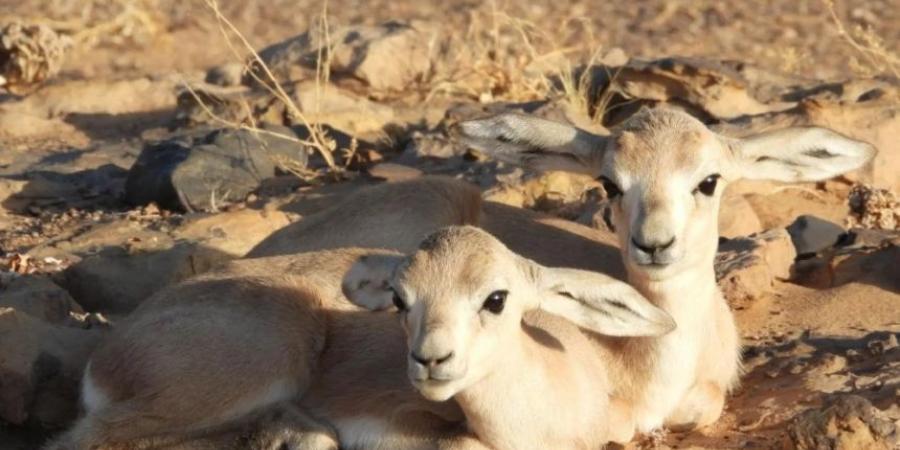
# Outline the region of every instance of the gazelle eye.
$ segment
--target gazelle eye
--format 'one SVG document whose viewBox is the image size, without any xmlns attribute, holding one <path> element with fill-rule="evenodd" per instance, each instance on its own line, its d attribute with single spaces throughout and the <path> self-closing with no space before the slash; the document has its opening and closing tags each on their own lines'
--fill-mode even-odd
<svg viewBox="0 0 900 450">
<path fill-rule="evenodd" d="M 698 191 L 702 193 L 707 196 L 712 196 L 715 192 L 717 185 L 717 183 L 720 178 L 720 174 L 714 174 L 707 177 L 702 181 L 698 184 L 694 192 L 696 193 Z"/>
<path fill-rule="evenodd" d="M 622 195 L 623 193 L 619 187 L 613 182 L 605 176 L 600 176 L 598 179 L 601 183 L 603 187 L 606 192 L 609 199 L 614 199 Z"/>
<path fill-rule="evenodd" d="M 482 306 L 482 309 L 486 310 L 494 314 L 500 314 L 503 310 L 505 305 L 505 301 L 509 291 L 502 290 L 498 290 L 493 292 L 487 297 Z"/>
<path fill-rule="evenodd" d="M 393 295 L 392 300 L 394 305 L 398 310 L 398 311 L 402 312 L 406 311 L 407 307 L 407 306 L 396 290 L 392 289 Z"/>
</svg>

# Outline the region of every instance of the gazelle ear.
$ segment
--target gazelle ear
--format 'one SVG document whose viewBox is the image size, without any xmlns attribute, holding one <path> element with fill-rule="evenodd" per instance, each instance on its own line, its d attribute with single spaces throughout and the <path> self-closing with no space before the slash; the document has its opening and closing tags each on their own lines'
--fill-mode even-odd
<svg viewBox="0 0 900 450">
<path fill-rule="evenodd" d="M 872 159 L 877 152 L 871 144 L 849 138 L 831 130 L 819 127 L 794 127 L 763 133 L 743 139 L 731 141 L 730 145 L 735 156 L 738 172 L 746 179 L 760 179 L 787 182 L 807 182 L 824 180 L 859 168 Z"/>
<path fill-rule="evenodd" d="M 605 335 L 614 336 L 661 336 L 675 329 L 676 325 L 671 316 L 648 300 L 636 290 L 626 283 L 599 273 L 575 269 L 559 268 L 546 268 L 529 261 L 533 278 L 539 285 L 541 296 L 540 309 L 567 319 L 580 327 Z"/>
<path fill-rule="evenodd" d="M 484 119 L 466 121 L 456 124 L 451 130 L 451 134 L 469 146 L 484 152 L 499 160 L 527 167 L 536 171 L 559 170 L 588 174 L 594 176 L 598 174 L 606 146 L 606 138 L 580 129 L 574 126 L 520 114 L 507 113 Z"/>
<path fill-rule="evenodd" d="M 343 278 L 341 287 L 344 294 L 350 302 L 370 310 L 384 310 L 393 306 L 393 292 L 390 283 L 395 271 L 405 260 L 405 256 L 401 254 L 373 254 L 360 257 L 351 267 Z"/>
</svg>

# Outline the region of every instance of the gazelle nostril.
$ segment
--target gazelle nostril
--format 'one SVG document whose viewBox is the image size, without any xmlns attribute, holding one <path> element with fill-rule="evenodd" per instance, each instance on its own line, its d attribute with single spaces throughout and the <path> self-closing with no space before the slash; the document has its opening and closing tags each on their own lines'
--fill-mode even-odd
<svg viewBox="0 0 900 450">
<path fill-rule="evenodd" d="M 436 364 L 442 364 L 452 358 L 454 354 L 455 353 L 451 351 L 451 352 L 446 355 L 446 356 L 439 358 L 435 359 Z"/>
<path fill-rule="evenodd" d="M 668 241 L 668 242 L 663 244 L 658 247 L 657 246 L 657 250 L 664 250 L 669 248 L 674 244 L 675 240 L 674 236 L 673 238 Z"/>
<path fill-rule="evenodd" d="M 410 356 L 413 360 L 422 365 L 427 366 L 429 363 L 431 361 L 418 355 L 414 352 L 410 352 Z"/>
<path fill-rule="evenodd" d="M 668 241 L 662 244 L 643 244 L 638 241 L 634 238 L 631 239 L 632 244 L 637 248 L 643 252 L 650 254 L 654 254 L 667 249 L 671 247 L 675 241 L 674 237 Z"/>
<path fill-rule="evenodd" d="M 654 248 L 649 246 L 644 245 L 640 243 L 634 238 L 632 238 L 631 241 L 634 246 L 640 250 L 646 253 L 650 254 L 654 252 Z"/>
</svg>

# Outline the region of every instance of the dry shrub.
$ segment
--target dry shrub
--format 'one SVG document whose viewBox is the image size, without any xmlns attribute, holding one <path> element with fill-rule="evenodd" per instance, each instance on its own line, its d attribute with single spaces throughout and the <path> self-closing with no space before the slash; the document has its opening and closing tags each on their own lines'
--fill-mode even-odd
<svg viewBox="0 0 900 450">
<path fill-rule="evenodd" d="M 0 86 L 14 93 L 25 93 L 45 80 L 53 76 L 60 70 L 65 53 L 71 45 L 71 40 L 58 34 L 48 27 L 43 25 L 25 25 L 19 22 L 15 22 L 5 26 L 0 32 Z"/>
<path fill-rule="evenodd" d="M 894 49 L 888 48 L 881 37 L 871 29 L 858 26 L 854 28 L 852 32 L 848 30 L 836 12 L 833 0 L 822 0 L 841 38 L 856 51 L 858 58 L 851 58 L 850 67 L 856 72 L 869 76 L 880 74 L 891 74 L 896 77 L 900 78 L 900 58 Z"/>
<path fill-rule="evenodd" d="M 490 2 L 487 6 L 471 10 L 464 33 L 453 27 L 443 30 L 439 40 L 442 44 L 429 83 L 428 99 L 440 94 L 455 97 L 461 96 L 484 103 L 499 101 L 527 101 L 551 98 L 560 98 L 579 111 L 587 114 L 598 101 L 589 97 L 590 71 L 578 70 L 573 61 L 588 61 L 588 66 L 595 62 L 600 49 L 591 49 L 595 41 L 592 25 L 587 19 L 565 18 L 556 26 L 539 25 L 524 19 L 514 17 L 498 9 L 495 2 Z"/>
<path fill-rule="evenodd" d="M 163 30 L 167 21 L 159 6 L 159 0 L 34 0 L 33 10 L 42 12 L 40 16 L 22 18 L 26 22 L 44 25 L 63 35 L 68 36 L 78 48 L 89 48 L 102 44 L 144 43 L 159 35 Z"/>
<path fill-rule="evenodd" d="M 900 230 L 900 202 L 890 190 L 876 188 L 865 185 L 855 185 L 849 193 L 849 203 L 851 214 L 847 221 L 849 227 L 889 230 Z"/>
<path fill-rule="evenodd" d="M 256 133 L 273 135 L 277 137 L 299 143 L 317 153 L 323 158 L 330 174 L 339 178 L 350 163 L 338 164 L 334 155 L 338 153 L 350 161 L 356 153 L 356 145 L 354 140 L 349 149 L 338 149 L 336 141 L 331 137 L 322 123 L 310 121 L 308 117 L 318 116 L 318 100 L 311 107 L 311 111 L 302 110 L 241 32 L 223 13 L 216 0 L 204 0 L 205 5 L 214 16 L 222 37 L 236 60 L 244 64 L 244 72 L 253 77 L 258 84 L 284 106 L 288 119 L 293 123 L 300 123 L 308 130 L 309 136 L 306 140 L 260 128 L 254 121 L 254 114 L 246 114 L 246 123 L 238 123 L 219 116 L 212 111 L 198 92 L 187 83 L 183 84 L 211 119 L 221 125 L 237 129 L 244 129 Z M 329 82 L 331 45 L 327 44 L 319 48 L 319 54 L 317 59 L 315 92 L 318 99 L 324 85 Z M 283 170 L 309 181 L 316 179 L 321 174 L 288 160 L 276 159 L 276 164 Z M 329 27 L 326 1 L 318 21 L 316 32 L 325 37 L 325 43 L 329 42 Z"/>
</svg>

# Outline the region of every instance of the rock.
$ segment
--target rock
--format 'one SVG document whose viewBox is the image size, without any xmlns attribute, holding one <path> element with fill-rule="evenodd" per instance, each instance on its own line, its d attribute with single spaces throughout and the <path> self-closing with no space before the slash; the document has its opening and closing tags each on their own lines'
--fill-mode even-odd
<svg viewBox="0 0 900 450">
<path fill-rule="evenodd" d="M 323 84 L 318 85 L 314 82 L 301 82 L 294 87 L 294 97 L 309 122 L 326 124 L 355 136 L 370 132 L 379 132 L 394 119 L 394 111 L 390 106 L 382 105 L 339 89 L 331 85 Z"/>
<path fill-rule="evenodd" d="M 0 419 L 15 425 L 37 423 L 46 426 L 61 426 L 73 420 L 77 413 L 77 402 L 79 395 L 79 384 L 84 367 L 91 352 L 103 334 L 100 330 L 86 330 L 49 324 L 13 308 L 0 308 L 0 341 L 16 345 L 0 344 Z"/>
<path fill-rule="evenodd" d="M 829 248 L 835 245 L 846 232 L 841 226 L 815 216 L 809 215 L 804 215 L 797 218 L 792 224 L 787 227 L 787 230 L 790 235 L 798 256 L 812 255 Z"/>
<path fill-rule="evenodd" d="M 84 314 L 83 309 L 72 298 L 67 292 L 55 284 L 48 278 L 41 276 L 21 276 L 14 279 L 0 291 L 0 308 L 10 307 L 38 319 L 55 324 L 64 324 L 72 319 L 70 313 Z"/>
<path fill-rule="evenodd" d="M 199 214 L 188 216 L 186 222 L 173 231 L 173 235 L 180 239 L 196 242 L 208 249 L 217 251 L 235 257 L 242 257 L 252 248 L 275 231 L 287 225 L 291 222 L 285 213 L 277 210 L 265 210 L 243 209 L 216 214 Z"/>
<path fill-rule="evenodd" d="M 290 139 L 298 139 L 297 135 L 288 128 L 266 124 L 262 132 L 228 129 L 215 131 L 198 142 L 190 142 L 185 139 L 176 139 L 146 146 L 129 172 L 125 187 L 126 191 L 125 197 L 131 204 L 141 205 L 153 202 L 167 209 L 195 211 L 214 211 L 232 202 L 242 200 L 260 184 L 261 180 L 275 176 L 275 168 L 281 164 L 290 163 L 305 167 L 308 158 L 307 149 L 300 143 Z"/>
<path fill-rule="evenodd" d="M 782 229 L 772 229 L 746 237 L 726 240 L 720 243 L 715 265 L 717 280 L 726 298 L 732 306 L 738 309 L 745 308 L 762 293 L 770 291 L 776 278 L 781 279 L 790 279 L 790 270 L 796 256 L 794 247 L 786 230 Z"/>
<path fill-rule="evenodd" d="M 224 87 L 240 86 L 241 84 L 245 65 L 238 63 L 226 63 L 212 68 L 208 71 L 205 78 L 205 82 L 208 83 Z"/>
<path fill-rule="evenodd" d="M 827 400 L 822 407 L 808 410 L 795 417 L 789 426 L 784 448 L 796 450 L 886 450 L 895 449 L 900 440 L 896 425 L 865 398 L 854 395 L 836 395 Z"/>
<path fill-rule="evenodd" d="M 294 80 L 304 77 L 304 72 L 315 70 L 322 46 L 329 45 L 331 49 L 329 59 L 331 73 L 334 78 L 349 77 L 361 80 L 376 90 L 401 90 L 426 74 L 431 66 L 429 43 L 431 34 L 424 23 L 387 22 L 379 25 L 358 25 L 334 28 L 330 30 L 328 43 L 320 30 L 312 30 L 265 48 L 259 52 L 261 58 L 280 80 Z M 244 83 L 250 85 L 254 84 L 250 76 L 245 76 Z"/>
<path fill-rule="evenodd" d="M 857 185 L 851 189 L 848 200 L 851 211 L 851 215 L 848 219 L 850 226 L 862 228 L 889 230 L 900 230 L 900 202 L 894 193 L 886 189 L 880 189 L 865 185 Z"/>
<path fill-rule="evenodd" d="M 761 222 L 755 211 L 745 197 L 739 193 L 731 190 L 726 190 L 723 196 L 721 203 L 718 223 L 719 229 L 719 235 L 728 238 L 733 238 L 750 235 L 759 232 L 763 229 Z"/>
<path fill-rule="evenodd" d="M 206 271 L 235 257 L 230 254 L 198 244 L 182 242 L 167 250 L 129 254 L 125 249 L 113 247 L 87 257 L 69 267 L 62 273 L 58 282 L 68 290 L 76 301 L 89 311 L 118 314 L 130 312 L 149 296 L 165 286 Z"/>
<path fill-rule="evenodd" d="M 369 168 L 368 171 L 369 175 L 375 178 L 383 179 L 389 182 L 402 181 L 417 178 L 423 175 L 422 171 L 413 167 L 399 164 L 389 163 L 380 163 Z"/>
</svg>

